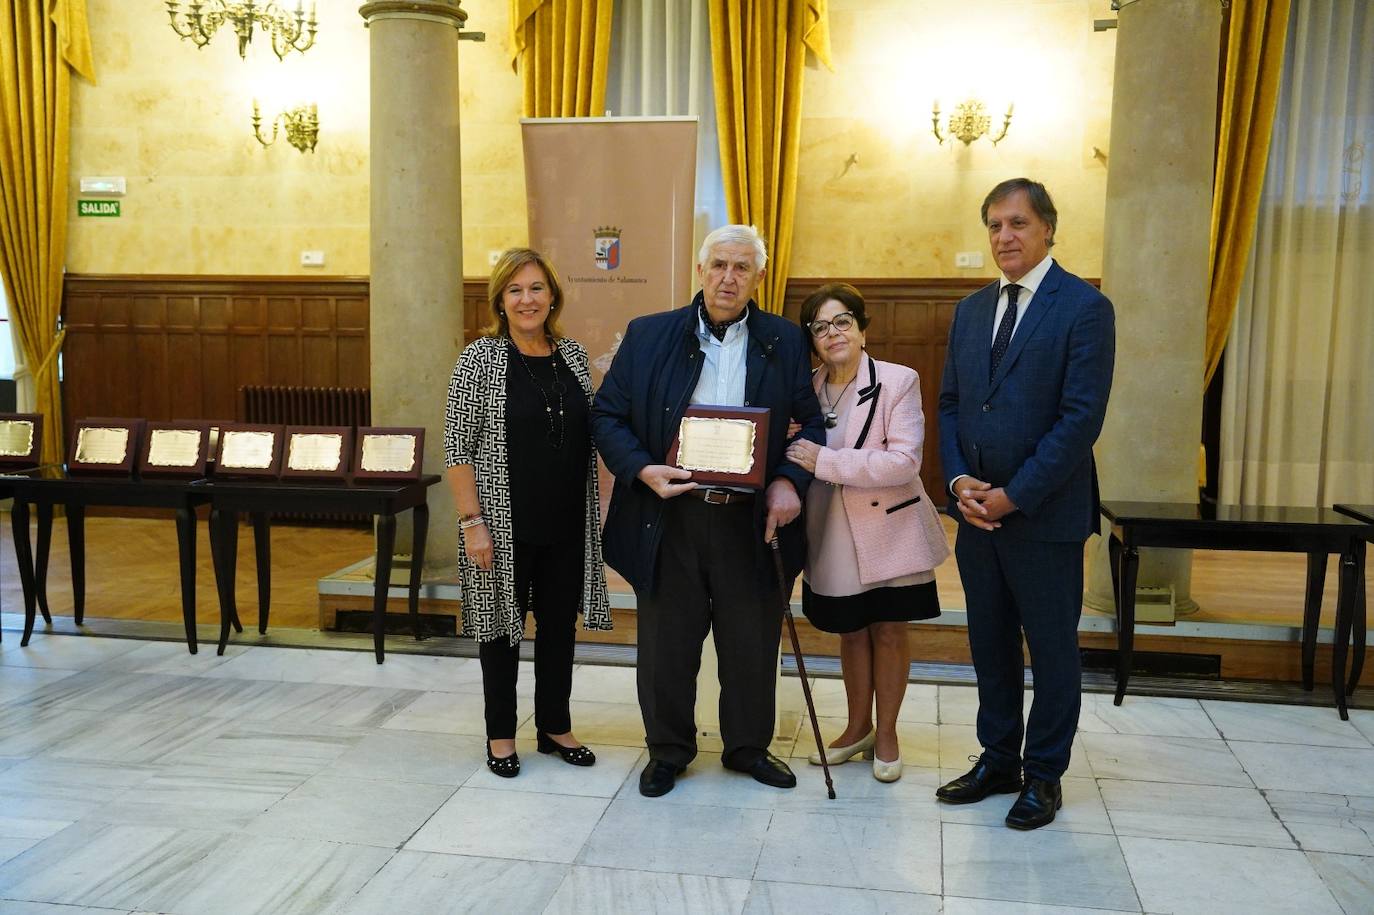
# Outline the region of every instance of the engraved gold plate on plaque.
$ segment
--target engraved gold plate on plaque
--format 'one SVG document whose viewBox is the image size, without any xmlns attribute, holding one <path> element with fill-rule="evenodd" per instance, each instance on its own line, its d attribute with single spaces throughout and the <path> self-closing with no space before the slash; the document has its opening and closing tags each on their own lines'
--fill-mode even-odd
<svg viewBox="0 0 1374 915">
<path fill-rule="evenodd" d="M 196 466 L 199 460 L 200 452 L 201 432 L 197 430 L 175 429 L 154 429 L 150 433 L 148 464 L 154 467 L 187 468 Z"/>
<path fill-rule="evenodd" d="M 31 454 L 33 450 L 33 440 L 34 426 L 31 420 L 6 420 L 0 422 L 0 456 L 9 456 L 22 457 Z"/>
<path fill-rule="evenodd" d="M 677 465 L 685 470 L 738 474 L 748 474 L 753 467 L 756 426 L 754 422 L 744 419 L 686 416 L 681 421 Z"/>
<path fill-rule="evenodd" d="M 410 471 L 415 464 L 416 439 L 414 435 L 394 434 L 364 435 L 360 466 L 362 470 L 369 472 L 404 473 Z"/>
<path fill-rule="evenodd" d="M 288 447 L 287 468 L 293 471 L 321 471 L 334 472 L 339 469 L 342 461 L 343 437 L 336 433 L 297 433 L 290 436 Z"/>
<path fill-rule="evenodd" d="M 264 470 L 272 467 L 275 443 L 275 433 L 264 431 L 242 431 L 224 430 L 222 434 L 223 442 L 222 466 L 227 469 L 239 468 L 246 469 Z"/>
<path fill-rule="evenodd" d="M 86 427 L 78 430 L 77 444 L 75 454 L 75 462 L 90 465 L 110 465 L 117 466 L 124 463 L 127 457 L 130 432 L 129 428 Z"/>
</svg>

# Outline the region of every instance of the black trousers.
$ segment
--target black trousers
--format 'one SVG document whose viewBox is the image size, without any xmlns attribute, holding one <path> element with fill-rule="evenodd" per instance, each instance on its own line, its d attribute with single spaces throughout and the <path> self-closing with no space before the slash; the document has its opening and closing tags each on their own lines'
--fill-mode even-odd
<svg viewBox="0 0 1374 915">
<path fill-rule="evenodd" d="M 637 685 L 650 757 L 685 767 L 697 753 L 694 713 L 701 647 L 709 630 L 714 635 L 721 689 L 719 715 L 724 746 L 723 763 L 746 767 L 762 756 L 772 739 L 775 720 L 775 695 L 781 619 L 776 587 L 760 580 L 755 562 L 758 546 L 751 504 L 712 505 L 685 495 L 671 499 L 665 507 L 656 581 L 651 591 L 637 593 L 638 656 Z"/>
<path fill-rule="evenodd" d="M 561 734 L 571 730 L 569 705 L 577 619 L 584 583 L 584 546 L 579 539 L 550 545 L 535 545 L 516 540 L 514 544 L 515 592 L 524 618 L 532 611 L 536 623 L 535 646 L 535 726 L 544 733 Z M 518 678 L 519 644 L 511 646 L 504 637 L 478 645 L 483 678 L 487 739 L 514 739 L 517 725 L 516 687 Z"/>
<path fill-rule="evenodd" d="M 1068 767 L 1081 704 L 1081 667 L 1077 630 L 1082 604 L 1083 580 L 1083 544 L 1079 542 L 1040 542 L 1005 538 L 999 531 L 985 532 L 960 523 L 955 553 L 966 596 L 968 629 L 979 694 L 977 736 L 991 762 L 1000 768 L 1024 767 L 1025 776 L 1057 781 Z M 1029 720 L 1023 724 L 1024 663 L 1021 643 L 1023 630 L 1031 661 L 1034 691 Z"/>
</svg>

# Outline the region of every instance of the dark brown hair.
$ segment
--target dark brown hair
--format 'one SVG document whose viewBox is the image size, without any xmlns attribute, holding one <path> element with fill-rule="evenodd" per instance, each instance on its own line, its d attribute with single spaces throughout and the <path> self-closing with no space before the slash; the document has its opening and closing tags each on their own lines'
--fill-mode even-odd
<svg viewBox="0 0 1374 915">
<path fill-rule="evenodd" d="M 1057 231 L 1057 211 L 1047 190 L 1042 183 L 1022 177 L 1005 180 L 994 187 L 984 199 L 981 209 L 981 219 L 985 227 L 987 223 L 987 214 L 990 206 L 1021 190 L 1026 192 L 1032 208 L 1039 218 L 1047 224 L 1050 230 L 1050 237 L 1046 247 L 1053 247 L 1055 235 Z"/>
<path fill-rule="evenodd" d="M 854 286 L 844 283 L 831 283 L 818 288 L 803 301 L 800 309 L 799 322 L 811 338 L 814 344 L 815 338 L 810 334 L 809 325 L 814 321 L 819 310 L 827 301 L 836 300 L 843 304 L 849 312 L 853 314 L 860 330 L 866 330 L 870 322 L 863 296 Z"/>
<path fill-rule="evenodd" d="M 484 336 L 509 336 L 509 322 L 502 306 L 503 295 L 505 288 L 519 271 L 529 264 L 536 264 L 544 274 L 552 298 L 550 312 L 544 323 L 545 333 L 556 340 L 562 338 L 563 334 L 559 320 L 563 299 L 563 294 L 557 274 L 549 260 L 541 253 L 529 248 L 511 248 L 502 253 L 491 271 L 488 286 L 488 321 L 479 332 Z"/>
</svg>

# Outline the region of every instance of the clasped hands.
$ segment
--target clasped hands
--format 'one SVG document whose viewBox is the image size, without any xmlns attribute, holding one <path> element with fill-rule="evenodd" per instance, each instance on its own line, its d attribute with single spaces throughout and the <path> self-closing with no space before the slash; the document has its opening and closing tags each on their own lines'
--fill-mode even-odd
<svg viewBox="0 0 1374 915">
<path fill-rule="evenodd" d="M 974 527 L 989 531 L 995 530 L 1001 527 L 1000 520 L 1018 508 L 1007 495 L 1003 487 L 992 487 L 990 483 L 965 475 L 957 480 L 955 491 L 958 509 L 965 520 Z"/>
<path fill-rule="evenodd" d="M 765 492 L 767 513 L 764 537 L 765 542 L 771 542 L 778 528 L 797 520 L 801 512 L 801 502 L 793 484 L 785 478 L 779 477 L 770 482 Z M 691 472 L 678 467 L 650 464 L 641 469 L 637 478 L 664 500 L 674 498 L 696 488 L 698 484 L 691 481 Z"/>
</svg>

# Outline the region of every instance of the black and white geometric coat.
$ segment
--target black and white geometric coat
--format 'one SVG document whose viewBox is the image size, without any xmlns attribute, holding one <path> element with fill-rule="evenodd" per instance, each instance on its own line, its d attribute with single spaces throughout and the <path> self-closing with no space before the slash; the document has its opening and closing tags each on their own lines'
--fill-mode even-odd
<svg viewBox="0 0 1374 915">
<path fill-rule="evenodd" d="M 457 360 L 448 392 L 444 441 L 446 466 L 473 465 L 481 510 L 493 543 L 493 570 L 479 570 L 466 555 L 461 528 L 458 558 L 462 588 L 463 622 L 461 635 L 484 642 L 506 637 L 512 646 L 523 638 L 523 622 L 515 596 L 513 538 L 505 415 L 509 339 L 504 337 L 481 337 L 468 345 Z M 584 549 L 583 608 L 584 628 L 607 630 L 613 628 L 602 558 L 597 457 L 593 442 L 587 471 Z M 590 408 L 592 396 L 588 354 L 583 346 L 566 336 L 557 341 L 558 352 L 580 382 Z"/>
</svg>

